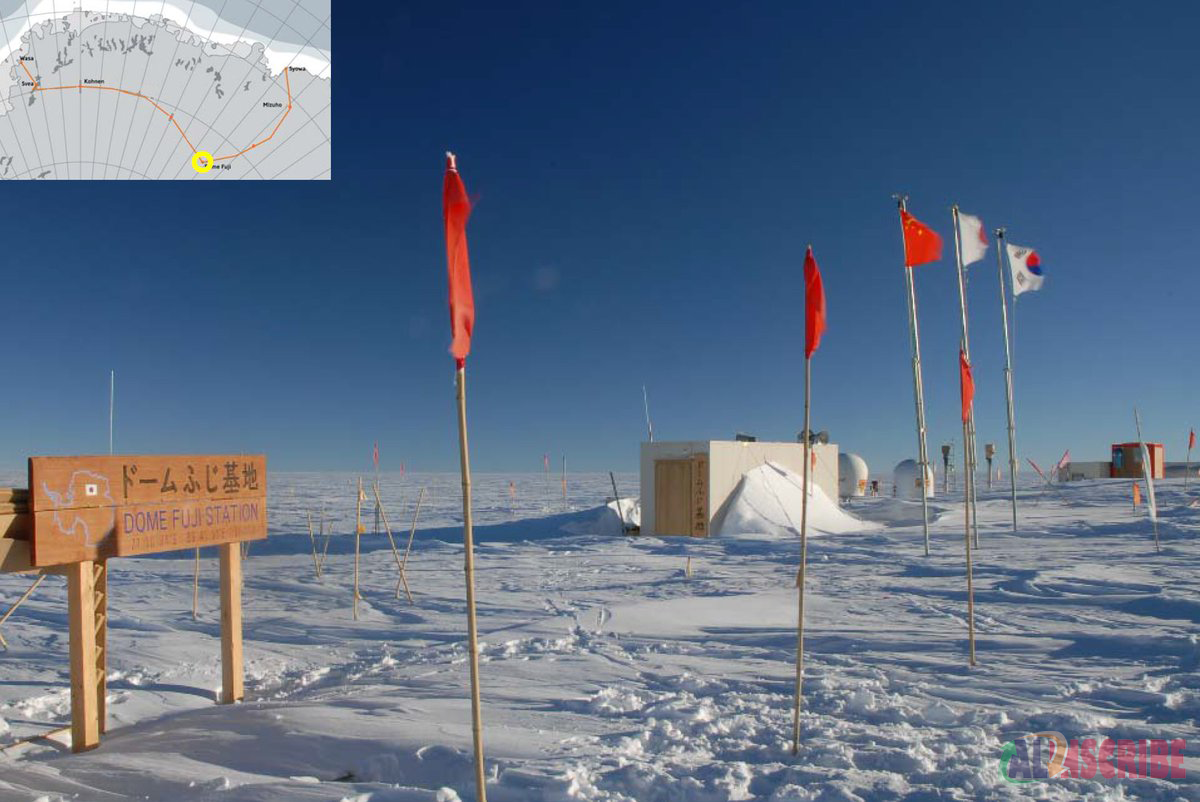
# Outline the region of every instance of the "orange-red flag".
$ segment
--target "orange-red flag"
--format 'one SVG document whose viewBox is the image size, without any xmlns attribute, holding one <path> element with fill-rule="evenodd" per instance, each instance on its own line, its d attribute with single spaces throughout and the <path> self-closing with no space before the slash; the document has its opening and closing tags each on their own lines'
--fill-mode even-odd
<svg viewBox="0 0 1200 802">
<path fill-rule="evenodd" d="M 975 392 L 972 369 L 964 351 L 960 349 L 960 377 L 962 412 L 962 420 L 965 424 L 969 419 L 971 407 Z"/>
<path fill-rule="evenodd" d="M 443 191 L 443 207 L 446 241 L 449 287 L 449 302 L 453 341 L 450 349 L 458 367 L 462 367 L 469 352 L 475 314 L 470 271 L 466 232 L 466 226 L 471 210 L 471 204 L 457 169 L 455 155 L 448 152 Z"/>
<path fill-rule="evenodd" d="M 1188 448 L 1189 451 L 1195 447 L 1196 441 L 1196 437 L 1194 429 L 1190 430 Z"/>
<path fill-rule="evenodd" d="M 821 275 L 810 245 L 806 254 L 804 265 L 806 314 L 805 323 L 805 358 L 810 358 L 819 346 L 821 337 L 826 328 L 826 312 L 825 297 Z"/>
<path fill-rule="evenodd" d="M 942 239 L 935 231 L 911 215 L 906 210 L 901 210 L 905 253 L 905 266 L 910 268 L 919 265 L 940 260 L 942 252 Z"/>
</svg>

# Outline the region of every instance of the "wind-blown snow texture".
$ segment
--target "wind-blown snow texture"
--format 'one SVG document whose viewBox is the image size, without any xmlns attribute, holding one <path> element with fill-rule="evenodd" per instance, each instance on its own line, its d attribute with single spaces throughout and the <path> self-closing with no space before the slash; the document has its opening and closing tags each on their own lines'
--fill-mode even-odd
<svg viewBox="0 0 1200 802">
<path fill-rule="evenodd" d="M 1008 532 L 1009 508 L 1001 492 L 982 497 L 975 577 L 979 667 L 967 669 L 961 504 L 937 498 L 932 557 L 924 558 L 915 506 L 889 499 L 858 499 L 848 511 L 870 523 L 856 532 L 827 533 L 811 540 L 803 748 L 795 759 L 789 749 L 795 642 L 797 537 L 723 537 L 703 541 L 621 537 L 607 476 L 569 476 L 571 495 L 565 512 L 556 478 L 517 477 L 514 513 L 505 476 L 477 477 L 478 586 L 489 797 L 494 802 L 521 800 L 666 800 L 1111 799 L 1200 799 L 1190 759 L 1188 780 L 1055 781 L 1026 786 L 1007 785 L 996 770 L 1003 742 L 1022 732 L 1053 729 L 1071 738 L 1093 735 L 1196 739 L 1200 698 L 1197 555 L 1198 510 L 1187 505 L 1178 481 L 1160 483 L 1163 552 L 1155 554 L 1147 520 L 1129 508 L 1129 484 L 1101 482 L 1022 492 L 1021 533 Z M 271 541 L 253 544 L 245 576 L 247 702 L 233 707 L 213 704 L 220 679 L 216 558 L 204 553 L 200 620 L 191 620 L 191 555 L 121 560 L 110 571 L 109 733 L 95 752 L 73 757 L 52 743 L 0 753 L 0 800 L 473 800 L 457 476 L 384 476 L 384 497 L 402 549 L 417 485 L 431 487 L 409 572 L 416 604 L 395 597 L 396 567 L 383 535 L 365 537 L 362 618 L 351 618 L 353 476 L 273 475 Z M 53 576 L 2 629 L 12 648 L 0 654 L 0 744 L 43 731 L 69 717 L 64 583 Z M 325 509 L 337 532 L 324 579 L 314 579 L 303 511 Z M 763 505 L 770 488 L 750 485 L 725 519 L 729 535 L 734 513 L 786 533 L 791 524 Z M 0 610 L 28 586 L 28 578 L 0 576 Z M 777 487 L 787 517 L 800 519 L 791 499 Z M 631 492 L 636 478 L 621 476 L 621 490 Z"/>
</svg>

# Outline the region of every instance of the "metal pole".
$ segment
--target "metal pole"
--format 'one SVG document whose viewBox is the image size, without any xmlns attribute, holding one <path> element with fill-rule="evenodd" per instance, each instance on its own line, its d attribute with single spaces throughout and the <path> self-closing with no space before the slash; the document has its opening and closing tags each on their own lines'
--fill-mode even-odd
<svg viewBox="0 0 1200 802">
<path fill-rule="evenodd" d="M 920 490 L 923 518 L 924 545 L 925 555 L 929 556 L 929 517 L 927 495 L 929 470 L 926 439 L 926 428 L 920 355 L 920 345 L 914 282 L 911 268 L 905 264 L 904 268 L 908 307 L 910 338 L 913 355 L 912 361 L 918 444 L 918 460 L 920 472 Z M 901 212 L 906 211 L 907 196 L 897 196 L 898 206 Z M 903 218 L 901 218 L 902 228 L 902 247 L 904 242 Z"/>
<path fill-rule="evenodd" d="M 654 442 L 653 430 L 648 405 L 648 397 L 645 385 L 643 385 L 643 396 L 646 421 L 648 432 L 649 442 Z"/>
<path fill-rule="evenodd" d="M 997 252 L 1000 294 L 1006 359 L 1005 370 L 1010 476 L 1013 525 L 1013 533 L 1017 533 L 1016 457 L 1011 347 L 1009 337 L 1009 330 L 1006 283 L 1004 271 L 1003 251 L 1005 228 L 998 228 L 995 232 L 997 240 Z"/>
<path fill-rule="evenodd" d="M 977 518 L 976 465 L 977 460 L 974 425 L 973 401 L 968 410 L 968 416 L 964 426 L 964 460 L 966 503 L 971 515 L 971 522 L 976 548 L 979 544 Z M 966 282 L 962 254 L 960 232 L 959 209 L 956 204 L 952 206 L 952 214 L 960 307 L 961 329 L 961 347 L 968 363 L 971 363 L 966 292 Z"/>
<path fill-rule="evenodd" d="M 486 802 L 485 772 L 482 733 L 481 700 L 478 660 L 478 641 L 476 617 L 473 534 L 470 469 L 467 430 L 465 392 L 465 369 L 460 361 L 456 374 L 460 453 L 460 463 L 462 482 L 464 533 L 464 565 L 466 585 L 472 716 L 472 724 L 477 802 Z"/>
<path fill-rule="evenodd" d="M 797 656 L 794 694 L 793 739 L 792 752 L 793 756 L 797 755 L 799 748 L 803 661 L 805 590 L 807 547 L 807 509 L 810 490 L 809 485 L 811 437 L 810 430 L 811 358 L 805 358 L 804 455 L 801 527 L 801 550 L 799 571 L 797 579 L 798 593 Z"/>
</svg>

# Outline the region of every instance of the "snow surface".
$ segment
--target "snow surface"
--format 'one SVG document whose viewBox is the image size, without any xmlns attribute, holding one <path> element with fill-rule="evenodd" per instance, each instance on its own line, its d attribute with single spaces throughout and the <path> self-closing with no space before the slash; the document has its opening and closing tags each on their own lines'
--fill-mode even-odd
<svg viewBox="0 0 1200 802">
<path fill-rule="evenodd" d="M 837 520 L 851 528 L 811 540 L 803 745 L 795 759 L 789 750 L 795 647 L 797 537 L 782 535 L 800 515 L 787 483 L 748 482 L 728 511 L 724 531 L 770 535 L 699 540 L 621 537 L 607 475 L 572 476 L 564 507 L 556 478 L 517 476 L 514 505 L 506 476 L 476 476 L 477 574 L 490 800 L 689 800 L 1200 799 L 1200 765 L 1189 759 L 1187 780 L 1064 780 L 1025 786 L 1003 783 L 996 768 L 1003 743 L 1024 732 L 1051 729 L 1073 736 L 1183 738 L 1196 745 L 1200 686 L 1197 515 L 1176 480 L 1159 483 L 1163 551 L 1156 555 L 1144 513 L 1131 510 L 1127 482 L 1095 482 L 1021 491 L 1021 532 L 1008 531 L 1009 505 L 1001 490 L 982 495 L 975 577 L 979 667 L 967 669 L 961 503 L 934 499 L 933 556 L 922 556 L 919 502 L 860 498 Z M 0 800 L 473 800 L 457 476 L 384 476 L 384 498 L 402 547 L 418 485 L 429 486 L 409 573 L 416 604 L 395 596 L 396 568 L 384 535 L 365 536 L 361 620 L 351 617 L 353 477 L 345 474 L 272 475 L 272 539 L 252 545 L 245 585 L 247 702 L 230 707 L 213 703 L 220 682 L 216 562 L 204 552 L 200 619 L 191 620 L 191 555 L 119 560 L 110 570 L 109 732 L 95 752 L 72 756 L 56 741 L 0 753 Z M 12 648 L 0 654 L 0 744 L 45 731 L 69 717 L 65 591 L 61 578 L 51 577 L 2 629 Z M 304 512 L 324 510 L 336 530 L 324 579 L 314 578 Z M 2 576 L 0 610 L 29 586 L 26 577 Z M 620 489 L 631 492 L 636 477 L 619 476 Z"/>
</svg>

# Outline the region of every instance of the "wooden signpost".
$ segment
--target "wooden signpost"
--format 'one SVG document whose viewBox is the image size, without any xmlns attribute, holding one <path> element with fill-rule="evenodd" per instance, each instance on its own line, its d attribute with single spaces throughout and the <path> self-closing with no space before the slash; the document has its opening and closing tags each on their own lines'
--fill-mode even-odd
<svg viewBox="0 0 1200 802">
<path fill-rule="evenodd" d="M 106 456 L 85 457 L 34 457 L 29 459 L 29 489 L 11 491 L 7 510 L 0 511 L 0 572 L 58 573 L 67 576 L 72 714 L 72 750 L 79 753 L 96 747 L 105 728 L 108 559 L 217 545 L 220 549 L 223 703 L 231 703 L 243 699 L 242 617 L 241 604 L 242 570 L 240 544 L 267 536 L 267 481 L 265 456 Z"/>
</svg>

